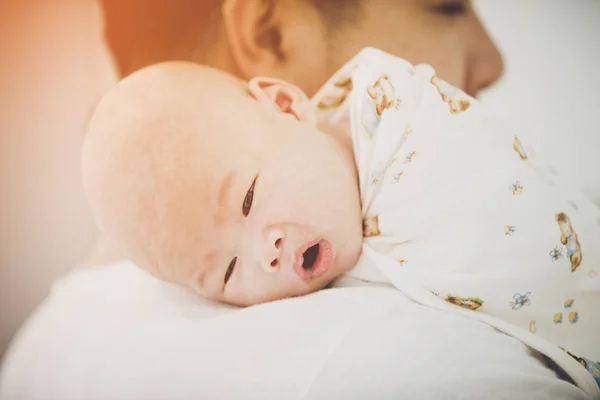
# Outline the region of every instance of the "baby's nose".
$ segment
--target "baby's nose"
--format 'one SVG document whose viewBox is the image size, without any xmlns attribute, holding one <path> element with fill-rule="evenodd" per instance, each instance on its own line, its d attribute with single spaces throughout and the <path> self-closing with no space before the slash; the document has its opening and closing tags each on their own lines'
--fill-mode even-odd
<svg viewBox="0 0 600 400">
<path fill-rule="evenodd" d="M 282 252 L 283 244 L 285 237 L 285 232 L 281 229 L 277 227 L 269 227 L 266 231 L 264 237 L 262 256 L 260 262 L 261 266 L 265 271 L 270 273 L 278 270 L 280 265 L 280 260 Z"/>
</svg>

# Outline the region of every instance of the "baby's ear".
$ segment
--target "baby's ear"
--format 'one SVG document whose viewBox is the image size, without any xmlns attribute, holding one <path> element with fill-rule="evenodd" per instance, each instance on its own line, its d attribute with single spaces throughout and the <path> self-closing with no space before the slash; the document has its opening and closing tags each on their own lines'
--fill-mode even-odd
<svg viewBox="0 0 600 400">
<path fill-rule="evenodd" d="M 316 116 L 307 96 L 303 91 L 294 85 L 277 79 L 272 78 L 256 77 L 249 82 L 249 92 L 261 103 L 273 108 L 278 111 L 292 115 L 300 121 L 304 121 L 316 124 Z"/>
</svg>

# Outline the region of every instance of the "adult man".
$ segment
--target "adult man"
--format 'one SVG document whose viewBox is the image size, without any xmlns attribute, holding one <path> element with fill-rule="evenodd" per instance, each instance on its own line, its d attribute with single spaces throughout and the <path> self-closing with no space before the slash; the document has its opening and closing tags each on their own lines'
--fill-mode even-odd
<svg viewBox="0 0 600 400">
<path fill-rule="evenodd" d="M 469 0 L 206 0 L 157 0 L 150 2 L 142 0 L 102 0 L 106 18 L 106 36 L 122 75 L 126 75 L 146 65 L 169 59 L 190 60 L 221 69 L 247 79 L 259 75 L 276 77 L 292 82 L 311 95 L 340 67 L 364 46 L 373 46 L 416 63 L 428 63 L 434 67 L 441 78 L 473 94 L 495 82 L 502 73 L 503 63 L 499 53 L 482 26 Z"/>
</svg>

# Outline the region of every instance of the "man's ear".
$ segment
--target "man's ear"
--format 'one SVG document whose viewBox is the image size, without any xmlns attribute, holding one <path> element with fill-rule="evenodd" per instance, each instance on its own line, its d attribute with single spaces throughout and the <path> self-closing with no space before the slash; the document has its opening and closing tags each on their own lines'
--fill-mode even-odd
<svg viewBox="0 0 600 400">
<path fill-rule="evenodd" d="M 248 88 L 250 93 L 262 104 L 277 111 L 290 114 L 300 121 L 304 121 L 316 124 L 316 116 L 308 98 L 304 92 L 295 85 L 273 78 L 256 77 L 250 80 Z"/>
<path fill-rule="evenodd" d="M 283 61 L 285 56 L 282 46 L 282 39 L 281 24 L 278 20 L 281 0 L 225 0 L 222 7 L 223 19 L 228 41 L 235 61 L 242 75 L 246 79 L 261 74 L 261 71 L 272 70 L 274 65 Z"/>
</svg>

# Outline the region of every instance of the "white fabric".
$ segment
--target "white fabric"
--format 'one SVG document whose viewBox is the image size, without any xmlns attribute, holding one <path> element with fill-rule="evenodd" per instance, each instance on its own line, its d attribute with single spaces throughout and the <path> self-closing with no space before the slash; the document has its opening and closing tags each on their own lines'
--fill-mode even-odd
<svg viewBox="0 0 600 400">
<path fill-rule="evenodd" d="M 23 327 L 5 360 L 0 381 L 0 400 L 88 400 L 307 399 L 515 399 L 586 399 L 586 395 L 574 385 L 559 379 L 522 343 L 477 321 L 415 304 L 395 288 L 361 287 L 324 290 L 313 295 L 242 309 L 211 303 L 181 289 L 156 280 L 129 263 L 124 262 L 98 269 L 78 269 L 57 284 L 49 297 Z"/>
<path fill-rule="evenodd" d="M 434 69 L 424 65 L 414 67 L 403 60 L 374 49 L 366 49 L 344 67 L 315 97 L 317 104 L 339 92 L 342 83 L 352 76 L 352 85 L 345 84 L 346 97 L 324 112 L 319 118 L 350 126 L 359 175 L 366 238 L 362 258 L 349 276 L 372 282 L 390 282 L 420 303 L 478 319 L 522 340 L 554 360 L 591 396 L 600 397 L 598 386 L 586 369 L 558 347 L 563 347 L 579 356 L 600 361 L 600 209 L 577 191 L 557 181 L 535 165 L 512 129 L 499 129 L 487 118 L 476 100 L 436 78 Z"/>
</svg>

